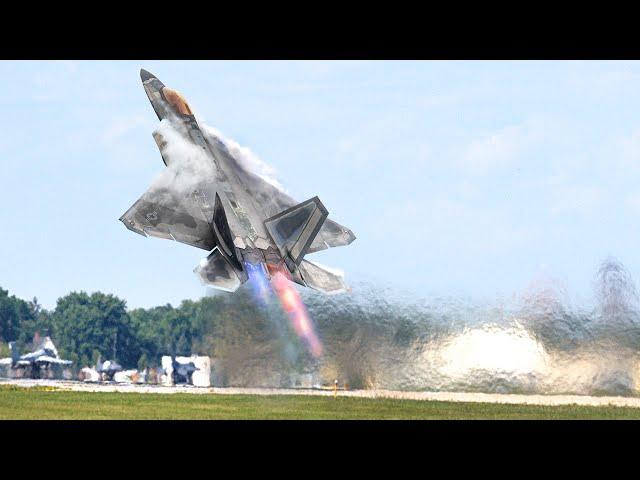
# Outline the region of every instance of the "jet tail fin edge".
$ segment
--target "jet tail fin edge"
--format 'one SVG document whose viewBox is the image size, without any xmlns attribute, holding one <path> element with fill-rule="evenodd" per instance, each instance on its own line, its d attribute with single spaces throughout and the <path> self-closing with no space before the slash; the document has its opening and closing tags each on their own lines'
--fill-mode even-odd
<svg viewBox="0 0 640 480">
<path fill-rule="evenodd" d="M 328 211 L 317 196 L 292 207 L 264 221 L 265 227 L 290 269 L 299 265 L 316 237 L 328 215 Z"/>
</svg>

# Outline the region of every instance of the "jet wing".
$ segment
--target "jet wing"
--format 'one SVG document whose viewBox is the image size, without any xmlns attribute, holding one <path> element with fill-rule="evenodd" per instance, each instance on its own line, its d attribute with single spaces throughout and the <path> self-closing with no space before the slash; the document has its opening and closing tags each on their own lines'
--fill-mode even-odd
<svg viewBox="0 0 640 480">
<path fill-rule="evenodd" d="M 162 132 L 172 159 L 171 163 L 158 175 L 150 187 L 142 196 L 120 219 L 127 228 L 142 235 L 174 240 L 210 251 L 215 247 L 214 235 L 211 223 L 213 219 L 215 193 L 223 181 L 210 154 L 204 149 L 196 145 L 181 132 L 177 130 L 167 121 L 163 120 L 157 130 Z"/>
<path fill-rule="evenodd" d="M 329 248 L 348 245 L 354 241 L 356 237 L 350 229 L 330 219 L 326 219 L 322 227 L 308 251 L 308 254 Z"/>
<path fill-rule="evenodd" d="M 72 361 L 60 359 L 46 355 L 39 357 L 36 361 L 36 363 L 40 364 L 41 363 L 46 363 L 62 365 L 71 365 Z"/>
<path fill-rule="evenodd" d="M 160 175 L 160 181 L 155 182 L 123 215 L 120 219 L 127 228 L 141 235 L 174 240 L 183 243 L 210 251 L 215 245 L 213 230 L 206 216 L 207 210 L 207 198 L 205 193 L 200 191 L 196 188 L 192 189 L 191 195 L 182 193 L 171 187 L 171 182 L 174 172 L 167 168 Z"/>
</svg>

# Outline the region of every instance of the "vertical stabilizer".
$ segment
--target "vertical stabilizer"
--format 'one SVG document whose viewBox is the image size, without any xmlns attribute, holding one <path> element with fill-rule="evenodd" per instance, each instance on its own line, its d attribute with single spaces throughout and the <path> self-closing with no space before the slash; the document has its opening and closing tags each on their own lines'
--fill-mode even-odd
<svg viewBox="0 0 640 480">
<path fill-rule="evenodd" d="M 318 197 L 314 197 L 267 219 L 264 223 L 266 228 L 288 266 L 290 270 L 294 270 L 301 262 L 319 231 L 328 215 L 328 212 Z"/>
<path fill-rule="evenodd" d="M 12 363 L 14 363 L 14 364 L 18 362 L 20 358 L 20 353 L 18 349 L 17 344 L 15 341 L 11 341 L 13 342 L 9 342 L 9 346 L 11 354 Z"/>
</svg>

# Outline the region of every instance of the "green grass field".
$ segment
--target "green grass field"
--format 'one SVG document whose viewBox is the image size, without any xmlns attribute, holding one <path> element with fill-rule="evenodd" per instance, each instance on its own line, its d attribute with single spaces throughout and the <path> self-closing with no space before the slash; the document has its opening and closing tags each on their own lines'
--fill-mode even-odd
<svg viewBox="0 0 640 480">
<path fill-rule="evenodd" d="M 98 393 L 59 391 L 50 391 L 39 388 L 27 389 L 0 385 L 0 419 L 640 419 L 640 409 L 621 407 L 549 406 L 508 405 L 473 403 L 435 402 L 404 400 L 301 396 L 215 395 L 127 393 Z"/>
</svg>

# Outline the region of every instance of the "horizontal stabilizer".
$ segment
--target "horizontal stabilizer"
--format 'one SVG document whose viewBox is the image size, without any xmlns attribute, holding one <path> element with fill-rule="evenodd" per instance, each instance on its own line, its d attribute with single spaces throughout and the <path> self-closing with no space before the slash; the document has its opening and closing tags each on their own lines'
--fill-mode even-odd
<svg viewBox="0 0 640 480">
<path fill-rule="evenodd" d="M 329 294 L 345 292 L 347 288 L 344 282 L 342 273 L 328 268 L 307 260 L 303 260 L 299 266 L 299 270 L 303 280 L 307 286 L 316 290 Z"/>
<path fill-rule="evenodd" d="M 300 264 L 323 224 L 329 213 L 317 196 L 290 208 L 268 219 L 264 223 L 267 230 L 291 270 L 292 268 L 291 262 L 296 265 Z"/>
<path fill-rule="evenodd" d="M 202 259 L 199 265 L 194 270 L 204 285 L 210 286 L 216 289 L 228 292 L 233 292 L 239 288 L 242 283 L 236 271 L 228 259 L 219 251 L 217 246 L 207 258 Z"/>
</svg>

